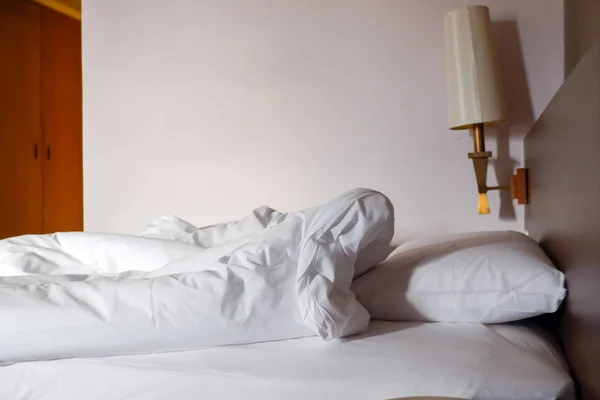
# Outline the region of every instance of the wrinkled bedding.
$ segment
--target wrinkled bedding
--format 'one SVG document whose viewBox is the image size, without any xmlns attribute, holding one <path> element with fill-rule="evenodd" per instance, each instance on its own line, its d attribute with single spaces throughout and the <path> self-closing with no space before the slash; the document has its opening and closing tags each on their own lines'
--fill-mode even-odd
<svg viewBox="0 0 600 400">
<path fill-rule="evenodd" d="M 155 221 L 139 236 L 84 233 L 60 233 L 49 235 L 29 235 L 0 241 L 0 363 L 61 358 L 153 353 L 206 348 L 225 345 L 260 342 L 318 335 L 325 340 L 342 337 L 365 331 L 370 315 L 356 300 L 350 289 L 352 279 L 384 259 L 393 234 L 393 208 L 386 196 L 372 190 L 355 189 L 324 205 L 299 212 L 281 213 L 266 207 L 258 209 L 242 220 L 199 229 L 179 219 L 168 216 Z"/>
</svg>

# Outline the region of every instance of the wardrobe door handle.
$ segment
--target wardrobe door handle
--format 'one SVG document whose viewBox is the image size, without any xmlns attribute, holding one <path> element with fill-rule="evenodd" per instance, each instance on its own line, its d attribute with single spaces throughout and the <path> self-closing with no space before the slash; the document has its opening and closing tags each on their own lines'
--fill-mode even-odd
<svg viewBox="0 0 600 400">
<path fill-rule="evenodd" d="M 51 151 L 50 146 L 47 146 L 47 160 L 50 160 L 51 158 Z"/>
<path fill-rule="evenodd" d="M 37 160 L 38 158 L 38 145 L 36 144 L 34 144 L 34 160 Z"/>
</svg>

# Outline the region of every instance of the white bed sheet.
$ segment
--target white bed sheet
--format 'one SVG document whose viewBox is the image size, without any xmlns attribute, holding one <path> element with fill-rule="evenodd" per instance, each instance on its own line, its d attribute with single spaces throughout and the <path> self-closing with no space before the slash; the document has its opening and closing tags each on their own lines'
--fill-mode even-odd
<svg viewBox="0 0 600 400">
<path fill-rule="evenodd" d="M 485 399 L 574 399 L 572 382 L 562 357 L 551 342 L 539 332 L 517 324 L 489 326 L 470 324 L 386 322 L 371 322 L 370 333 L 344 340 L 326 342 L 316 337 L 246 345 L 222 347 L 188 352 L 20 363 L 0 368 L 0 400 L 168 400 L 231 399 L 386 399 L 405 396 L 430 395 Z"/>
</svg>

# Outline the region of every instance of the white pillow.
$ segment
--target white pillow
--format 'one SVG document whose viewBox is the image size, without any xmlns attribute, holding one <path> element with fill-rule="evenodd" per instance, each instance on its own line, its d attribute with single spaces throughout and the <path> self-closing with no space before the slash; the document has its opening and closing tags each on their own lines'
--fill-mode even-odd
<svg viewBox="0 0 600 400">
<path fill-rule="evenodd" d="M 556 311 L 565 297 L 564 275 L 556 269 L 535 241 L 522 233 L 510 232 L 485 232 L 449 235 L 427 240 L 415 240 L 400 246 L 381 264 L 356 280 L 352 286 L 352 290 L 374 319 L 395 320 L 482 323 L 500 323 L 518 320 Z"/>
</svg>

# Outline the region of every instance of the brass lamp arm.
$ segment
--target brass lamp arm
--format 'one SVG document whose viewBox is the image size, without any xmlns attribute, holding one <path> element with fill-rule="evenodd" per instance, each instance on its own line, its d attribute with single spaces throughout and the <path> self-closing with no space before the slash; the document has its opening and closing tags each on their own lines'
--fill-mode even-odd
<svg viewBox="0 0 600 400">
<path fill-rule="evenodd" d="M 486 151 L 485 146 L 484 124 L 475 124 L 473 128 L 474 148 L 474 152 L 467 154 L 473 162 L 477 184 L 478 192 L 480 195 L 480 202 L 482 198 L 486 205 L 480 208 L 480 213 L 483 208 L 487 214 L 489 211 L 489 207 L 487 204 L 487 192 L 493 190 L 510 190 L 512 199 L 517 199 L 519 204 L 528 204 L 527 187 L 527 169 L 517 169 L 516 174 L 511 176 L 510 185 L 487 186 L 487 180 L 488 160 L 492 157 L 492 152 Z"/>
<path fill-rule="evenodd" d="M 511 186 L 488 186 L 487 189 L 488 191 L 499 190 L 511 190 Z"/>
</svg>

